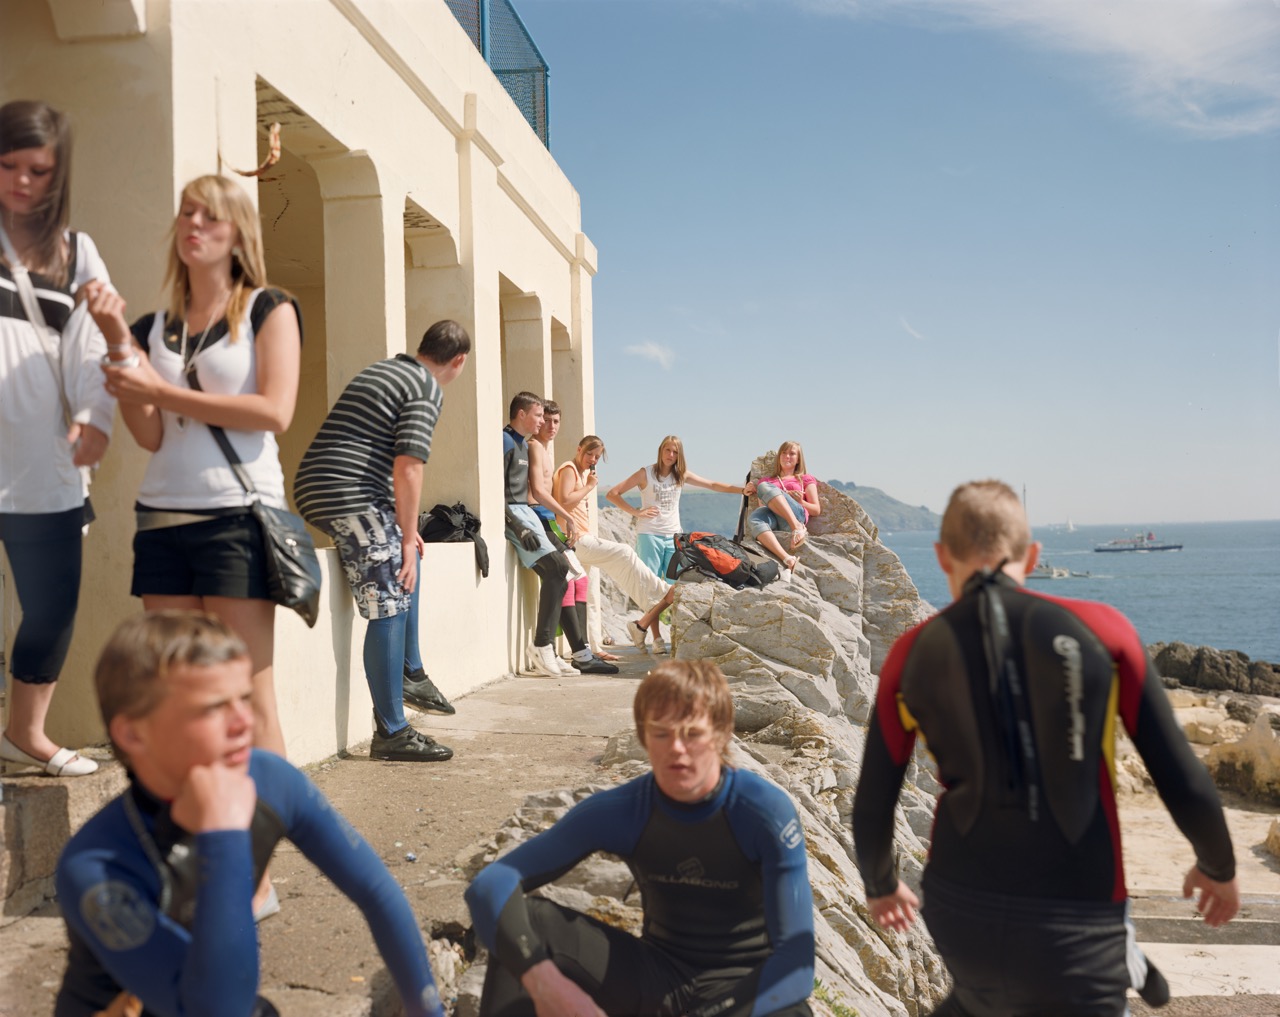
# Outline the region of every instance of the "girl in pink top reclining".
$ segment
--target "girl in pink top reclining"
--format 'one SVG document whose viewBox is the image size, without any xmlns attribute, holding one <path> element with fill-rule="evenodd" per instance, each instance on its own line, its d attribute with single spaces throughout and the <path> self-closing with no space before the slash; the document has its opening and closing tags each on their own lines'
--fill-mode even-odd
<svg viewBox="0 0 1280 1017">
<path fill-rule="evenodd" d="M 789 580 L 798 560 L 793 553 L 807 537 L 806 522 L 821 513 L 816 478 L 806 472 L 803 450 L 797 441 L 784 441 L 776 454 L 776 476 L 763 478 L 748 485 L 749 492 L 756 493 L 761 504 L 748 518 L 748 529 L 758 542 L 781 561 L 785 570 L 783 578 Z M 774 531 L 791 531 L 789 550 L 785 550 Z"/>
</svg>

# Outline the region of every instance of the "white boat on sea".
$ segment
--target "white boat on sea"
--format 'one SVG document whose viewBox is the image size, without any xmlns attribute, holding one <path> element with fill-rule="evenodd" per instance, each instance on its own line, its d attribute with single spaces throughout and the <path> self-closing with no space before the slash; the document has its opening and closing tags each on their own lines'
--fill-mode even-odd
<svg viewBox="0 0 1280 1017">
<path fill-rule="evenodd" d="M 1181 551 L 1184 545 L 1158 539 L 1151 530 L 1125 538 L 1117 538 L 1107 542 L 1095 545 L 1094 550 L 1098 552 L 1140 552 L 1163 551 Z"/>
</svg>

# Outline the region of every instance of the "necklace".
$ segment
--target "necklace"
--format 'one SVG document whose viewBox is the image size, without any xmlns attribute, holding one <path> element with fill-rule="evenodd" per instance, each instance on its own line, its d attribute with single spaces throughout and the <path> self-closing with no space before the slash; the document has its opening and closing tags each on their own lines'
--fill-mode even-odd
<svg viewBox="0 0 1280 1017">
<path fill-rule="evenodd" d="M 183 365 L 183 379 L 189 379 L 190 373 L 194 370 L 193 363 L 196 357 L 204 350 L 206 341 L 212 328 L 218 321 L 222 320 L 223 314 L 217 313 L 211 315 L 204 329 L 197 340 L 193 349 L 189 348 L 189 334 L 187 320 L 183 320 L 180 344 L 180 354 Z M 180 430 L 185 428 L 187 421 L 185 415 L 178 415 L 175 419 Z M 224 313 L 230 298 L 229 293 L 223 304 Z"/>
</svg>

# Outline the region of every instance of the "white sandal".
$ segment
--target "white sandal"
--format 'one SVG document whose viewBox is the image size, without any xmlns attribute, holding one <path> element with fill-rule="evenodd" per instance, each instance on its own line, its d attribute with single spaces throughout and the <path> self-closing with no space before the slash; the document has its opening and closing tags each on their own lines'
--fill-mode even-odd
<svg viewBox="0 0 1280 1017">
<path fill-rule="evenodd" d="M 91 774 L 99 768 L 97 762 L 65 747 L 58 749 L 49 760 L 44 761 L 32 756 L 20 749 L 5 736 L 0 739 L 0 759 L 6 762 L 42 769 L 45 774 L 56 777 L 73 777 Z"/>
</svg>

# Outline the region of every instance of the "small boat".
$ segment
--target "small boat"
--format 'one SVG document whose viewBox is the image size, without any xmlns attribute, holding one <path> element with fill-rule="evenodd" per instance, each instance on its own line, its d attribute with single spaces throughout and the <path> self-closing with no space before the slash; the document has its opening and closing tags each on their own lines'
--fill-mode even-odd
<svg viewBox="0 0 1280 1017">
<path fill-rule="evenodd" d="M 1120 538 L 1095 545 L 1095 552 L 1121 552 L 1180 551 L 1184 546 L 1179 543 L 1174 543 L 1158 539 L 1153 532 L 1149 531 L 1145 533 L 1139 533 L 1132 537 Z"/>
<path fill-rule="evenodd" d="M 1032 572 L 1028 574 L 1027 579 L 1063 579 L 1071 577 L 1071 571 L 1065 568 L 1052 566 L 1046 561 L 1042 561 L 1036 565 Z"/>
</svg>

